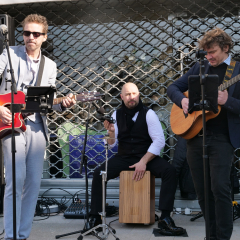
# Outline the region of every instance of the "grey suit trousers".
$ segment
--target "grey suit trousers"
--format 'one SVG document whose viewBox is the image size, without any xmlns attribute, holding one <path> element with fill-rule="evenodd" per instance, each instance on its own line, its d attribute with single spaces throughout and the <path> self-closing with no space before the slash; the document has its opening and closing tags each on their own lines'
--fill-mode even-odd
<svg viewBox="0 0 240 240">
<path fill-rule="evenodd" d="M 44 154 L 46 146 L 46 140 L 44 134 L 43 123 L 34 123 L 28 120 L 25 120 L 27 128 L 26 132 L 20 134 L 16 134 L 16 200 L 16 209 L 17 235 L 17 239 L 24 239 L 29 237 L 31 229 L 40 187 L 43 165 Z M 5 235 L 5 239 L 13 239 L 13 214 L 12 191 L 12 169 L 11 134 L 2 139 L 2 145 L 3 149 L 6 181 L 4 200 L 4 215 Z"/>
</svg>

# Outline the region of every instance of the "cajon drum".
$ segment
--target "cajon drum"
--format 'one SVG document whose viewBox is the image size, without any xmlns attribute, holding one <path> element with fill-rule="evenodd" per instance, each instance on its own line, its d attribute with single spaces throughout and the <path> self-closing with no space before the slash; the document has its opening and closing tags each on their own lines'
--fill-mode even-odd
<svg viewBox="0 0 240 240">
<path fill-rule="evenodd" d="M 151 171 L 146 171 L 143 178 L 139 181 L 132 180 L 133 175 L 134 171 L 123 171 L 120 173 L 119 202 L 119 223 L 134 223 L 153 224 L 155 221 L 155 177 L 149 172 Z"/>
</svg>

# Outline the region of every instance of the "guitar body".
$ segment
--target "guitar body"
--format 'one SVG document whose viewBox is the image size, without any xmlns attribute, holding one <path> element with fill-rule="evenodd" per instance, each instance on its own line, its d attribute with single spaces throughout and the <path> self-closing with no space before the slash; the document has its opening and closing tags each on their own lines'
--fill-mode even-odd
<svg viewBox="0 0 240 240">
<path fill-rule="evenodd" d="M 184 110 L 180 108 L 175 104 L 173 104 L 170 116 L 170 123 L 172 130 L 175 134 L 180 136 L 184 138 L 185 139 L 190 139 L 196 136 L 200 131 L 203 127 L 202 118 L 202 111 L 195 111 L 190 114 L 185 115 L 183 111 Z M 221 106 L 218 106 L 218 113 L 214 114 L 214 113 L 209 111 L 205 111 L 206 122 L 210 119 L 215 118 L 219 114 L 221 110 Z M 187 97 L 188 97 L 188 91 L 183 94 Z"/>
<path fill-rule="evenodd" d="M 101 99 L 101 94 L 98 92 L 93 91 L 95 92 L 85 92 L 75 95 L 71 96 L 77 101 L 86 102 L 93 101 Z M 21 113 L 15 113 L 14 118 L 14 128 L 15 132 L 19 132 L 19 133 L 27 131 L 26 130 L 26 128 L 23 117 Z M 10 134 L 11 134 L 12 129 L 12 125 L 6 125 L 0 120 L 0 139 Z M 8 107 L 9 108 L 11 104 L 11 93 L 7 93 L 9 94 L 0 94 L 0 106 Z M 16 95 L 14 95 L 14 103 L 17 104 L 21 104 L 25 105 L 26 104 L 25 99 L 25 95 L 22 91 L 18 91 Z M 65 97 L 60 97 L 62 98 L 57 98 L 53 100 L 53 105 L 60 104 Z M 25 113 L 24 116 L 31 115 L 32 110 L 31 109 L 29 113 Z M 39 104 L 40 106 L 40 101 Z"/>
<path fill-rule="evenodd" d="M 14 124 L 15 132 L 21 132 L 19 133 L 26 131 L 26 127 L 21 113 L 15 113 L 14 118 Z M 12 124 L 10 125 L 6 125 L 0 120 L 0 139 L 10 134 L 11 134 L 12 128 Z M 0 93 L 0 106 L 8 107 L 11 103 L 11 93 L 7 93 L 9 94 L 5 94 L 1 95 Z M 23 92 L 19 91 L 14 96 L 14 103 L 17 104 L 25 104 L 25 95 Z"/>
</svg>

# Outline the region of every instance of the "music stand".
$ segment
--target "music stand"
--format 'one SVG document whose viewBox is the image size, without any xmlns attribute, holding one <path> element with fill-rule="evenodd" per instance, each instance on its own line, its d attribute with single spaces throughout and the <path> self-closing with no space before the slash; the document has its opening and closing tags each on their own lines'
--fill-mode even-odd
<svg viewBox="0 0 240 240">
<path fill-rule="evenodd" d="M 218 113 L 218 105 L 217 101 L 218 95 L 218 75 L 209 75 L 205 74 L 204 56 L 208 53 L 201 50 L 196 53 L 197 58 L 200 58 L 200 75 L 193 75 L 189 76 L 188 80 L 189 88 L 189 105 L 188 112 L 191 113 L 194 111 L 202 110 L 203 137 L 203 155 L 204 177 L 204 182 L 205 204 L 205 220 L 206 236 L 206 240 L 210 240 L 209 207 L 209 157 L 207 153 L 206 136 L 206 121 L 205 110 L 209 111 L 213 111 L 214 113 Z M 204 89 L 206 85 L 206 90 Z"/>
<path fill-rule="evenodd" d="M 56 92 L 56 88 L 53 86 L 38 86 L 40 87 L 32 86 L 28 86 L 27 89 L 27 94 L 25 98 L 26 105 L 25 109 L 20 112 L 25 113 L 36 113 L 38 112 L 44 115 L 49 112 L 52 108 L 54 95 L 54 92 Z"/>
</svg>

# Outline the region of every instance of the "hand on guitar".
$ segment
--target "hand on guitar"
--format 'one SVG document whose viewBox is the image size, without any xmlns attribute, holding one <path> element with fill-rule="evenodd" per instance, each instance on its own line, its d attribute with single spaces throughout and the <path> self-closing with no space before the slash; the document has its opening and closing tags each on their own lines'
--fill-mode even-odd
<svg viewBox="0 0 240 240">
<path fill-rule="evenodd" d="M 1 106 L 0 107 L 0 118 L 5 125 L 11 125 L 12 121 L 12 116 L 10 110 L 8 108 Z"/>
<path fill-rule="evenodd" d="M 222 91 L 218 91 L 218 104 L 220 105 L 224 105 L 226 102 L 228 98 L 228 91 L 226 90 Z"/>
<path fill-rule="evenodd" d="M 66 96 L 67 97 L 63 99 L 62 102 L 62 106 L 66 108 L 68 108 L 74 105 L 75 103 L 76 105 L 76 102 L 74 98 L 74 96 L 71 92 L 70 94 Z"/>
<path fill-rule="evenodd" d="M 183 98 L 181 102 L 182 108 L 185 114 L 188 114 L 189 100 L 188 98 Z"/>
</svg>

